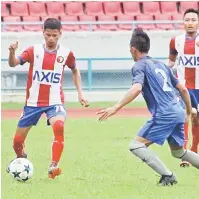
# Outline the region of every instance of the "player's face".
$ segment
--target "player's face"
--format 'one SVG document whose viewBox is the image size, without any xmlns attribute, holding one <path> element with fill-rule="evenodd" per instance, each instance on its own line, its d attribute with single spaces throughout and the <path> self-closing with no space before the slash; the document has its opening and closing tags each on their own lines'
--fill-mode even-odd
<svg viewBox="0 0 199 199">
<path fill-rule="evenodd" d="M 44 30 L 43 34 L 46 42 L 46 46 L 49 48 L 55 48 L 59 39 L 61 35 L 61 31 L 57 29 L 47 29 L 45 30 Z"/>
<path fill-rule="evenodd" d="M 184 18 L 184 27 L 187 33 L 191 33 L 189 34 L 197 32 L 197 30 L 199 27 L 199 22 L 198 15 L 195 13 L 187 13 Z"/>
</svg>

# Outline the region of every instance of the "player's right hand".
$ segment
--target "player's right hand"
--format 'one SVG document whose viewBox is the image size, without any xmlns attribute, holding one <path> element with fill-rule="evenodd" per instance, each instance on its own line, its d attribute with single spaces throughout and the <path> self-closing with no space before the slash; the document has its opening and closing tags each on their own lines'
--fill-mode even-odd
<svg viewBox="0 0 199 199">
<path fill-rule="evenodd" d="M 18 46 L 18 41 L 14 42 L 16 43 L 10 45 L 9 48 L 10 51 L 15 52 L 17 50 Z"/>
</svg>

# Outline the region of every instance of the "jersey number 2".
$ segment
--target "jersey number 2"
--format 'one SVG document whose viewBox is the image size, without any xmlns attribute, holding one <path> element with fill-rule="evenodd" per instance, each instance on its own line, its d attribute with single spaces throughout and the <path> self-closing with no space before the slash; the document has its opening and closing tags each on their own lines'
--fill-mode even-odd
<svg viewBox="0 0 199 199">
<path fill-rule="evenodd" d="M 165 70 L 159 69 L 156 68 L 155 71 L 156 74 L 160 74 L 163 78 L 163 82 L 164 80 L 163 85 L 163 91 L 172 91 L 171 87 L 168 86 L 168 81 L 166 73 L 163 71 Z"/>
</svg>

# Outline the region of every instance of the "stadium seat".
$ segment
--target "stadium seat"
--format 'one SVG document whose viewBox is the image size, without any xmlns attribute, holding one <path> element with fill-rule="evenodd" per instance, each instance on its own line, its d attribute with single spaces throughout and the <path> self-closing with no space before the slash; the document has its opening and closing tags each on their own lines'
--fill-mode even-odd
<svg viewBox="0 0 199 199">
<path fill-rule="evenodd" d="M 156 24 L 156 25 L 158 29 L 169 30 L 173 30 L 174 28 L 172 24 Z M 157 15 L 155 18 L 155 20 L 163 20 L 161 21 L 167 20 L 171 22 L 171 15 L 169 15 L 163 14 L 165 15 L 161 14 L 163 15 Z"/>
<path fill-rule="evenodd" d="M 18 3 L 12 2 L 11 5 L 11 15 L 14 16 L 29 16 L 28 10 L 28 6 L 27 3 Z"/>
<path fill-rule="evenodd" d="M 141 21 L 150 21 L 148 20 L 153 21 L 153 16 L 151 15 L 144 14 L 136 16 L 138 22 Z M 139 24 L 136 26 L 139 28 L 141 28 L 145 30 L 152 30 L 156 29 L 156 28 L 155 24 Z M 155 23 L 155 21 L 153 22 Z"/>
<path fill-rule="evenodd" d="M 99 30 L 116 30 L 119 28 L 114 24 L 103 24 L 99 25 Z M 98 21 L 115 21 L 115 20 L 114 16 L 111 16 L 103 15 L 98 17 Z"/>
<path fill-rule="evenodd" d="M 79 16 L 80 21 L 83 21 L 81 22 L 86 21 L 96 21 L 96 20 L 95 16 L 91 16 L 83 15 L 84 16 Z M 80 25 L 80 28 L 83 30 L 89 31 L 90 30 L 90 26 L 88 25 Z M 98 29 L 97 25 L 92 25 L 92 30 L 97 30 Z"/>
<path fill-rule="evenodd" d="M 161 10 L 162 14 L 169 14 L 173 15 L 178 14 L 177 6 L 177 2 L 160 2 Z"/>
<path fill-rule="evenodd" d="M 40 17 L 44 16 L 47 16 L 45 5 L 45 3 L 39 2 L 29 2 L 28 4 L 30 16 L 42 16 Z"/>
<path fill-rule="evenodd" d="M 42 25 L 24 25 L 24 30 L 29 31 L 42 31 Z M 23 17 L 23 22 L 40 22 L 40 17 L 26 16 L 28 17 Z"/>
<path fill-rule="evenodd" d="M 6 4 L 2 3 L 4 4 L 1 4 L 1 15 L 2 17 L 7 16 L 9 16 L 9 12 L 7 8 Z"/>
<path fill-rule="evenodd" d="M 96 16 L 104 15 L 103 8 L 103 6 L 102 2 L 86 2 L 85 5 L 86 9 L 86 13 L 87 15 Z"/>
<path fill-rule="evenodd" d="M 67 16 L 68 15 L 76 16 L 85 15 L 84 11 L 83 10 L 83 6 L 81 2 L 70 2 L 66 4 L 65 3 L 66 9 Z"/>
<path fill-rule="evenodd" d="M 64 5 L 63 2 L 48 2 L 46 4 L 48 16 L 49 15 L 53 17 L 54 16 L 65 16 L 66 14 L 64 9 Z"/>
<path fill-rule="evenodd" d="M 80 29 L 79 25 L 75 25 L 75 21 L 76 23 L 78 21 L 77 16 L 69 16 L 65 15 L 67 16 L 61 16 L 61 21 L 64 22 L 62 21 L 69 22 L 74 22 L 74 26 L 73 24 L 69 25 L 62 25 L 62 29 L 66 31 L 76 31 L 80 30 Z"/>
<path fill-rule="evenodd" d="M 172 18 L 172 19 L 176 21 L 183 20 L 183 14 L 175 14 L 177 15 L 173 15 Z M 174 30 L 175 28 L 178 29 L 184 29 L 184 26 L 182 22 L 181 24 L 177 24 L 175 25 L 174 23 Z"/>
<path fill-rule="evenodd" d="M 139 15 L 141 14 L 140 9 L 140 3 L 138 2 L 123 2 L 123 7 L 125 16 L 126 15 L 133 15 L 131 16 Z"/>
<path fill-rule="evenodd" d="M 23 31 L 23 27 L 20 25 L 6 25 L 5 27 L 5 31 L 14 32 L 19 32 Z M 8 16 L 3 18 L 4 22 L 20 22 L 21 20 L 19 16 Z"/>
<path fill-rule="evenodd" d="M 132 21 L 132 23 L 135 19 L 135 17 L 134 16 L 126 15 L 121 15 L 117 17 L 118 21 Z M 124 30 L 131 30 L 136 27 L 134 26 L 133 28 L 132 24 L 119 24 L 119 29 Z"/>
<path fill-rule="evenodd" d="M 181 10 L 180 8 L 181 13 L 184 13 L 186 10 L 190 8 L 194 8 L 194 9 L 198 10 L 198 1 L 182 1 L 181 3 L 180 1 L 180 6 Z"/>
<path fill-rule="evenodd" d="M 51 17 L 52 16 L 42 16 L 41 18 L 41 22 L 42 20 L 43 22 L 47 19 Z M 53 18 L 56 18 L 60 20 L 59 17 L 60 16 L 53 16 Z"/>
<path fill-rule="evenodd" d="M 106 1 L 108 2 L 103 2 L 104 6 L 105 14 L 111 16 L 117 16 L 122 15 L 120 2 L 113 2 L 109 1 L 111 2 Z"/>
<path fill-rule="evenodd" d="M 143 5 L 143 13 L 145 14 L 154 15 L 155 16 L 160 14 L 160 9 L 159 2 L 145 2 L 144 0 Z"/>
</svg>

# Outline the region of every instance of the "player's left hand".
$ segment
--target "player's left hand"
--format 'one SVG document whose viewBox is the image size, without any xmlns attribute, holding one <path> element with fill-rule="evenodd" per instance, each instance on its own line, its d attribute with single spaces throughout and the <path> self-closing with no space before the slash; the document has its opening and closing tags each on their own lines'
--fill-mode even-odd
<svg viewBox="0 0 199 199">
<path fill-rule="evenodd" d="M 110 107 L 110 108 L 105 109 L 98 112 L 96 113 L 100 115 L 101 115 L 99 119 L 99 121 L 103 121 L 107 119 L 111 116 L 115 114 L 117 111 L 118 110 L 114 107 Z"/>
<path fill-rule="evenodd" d="M 79 96 L 78 99 L 82 106 L 87 107 L 89 106 L 88 100 L 86 100 L 83 96 Z"/>
</svg>

